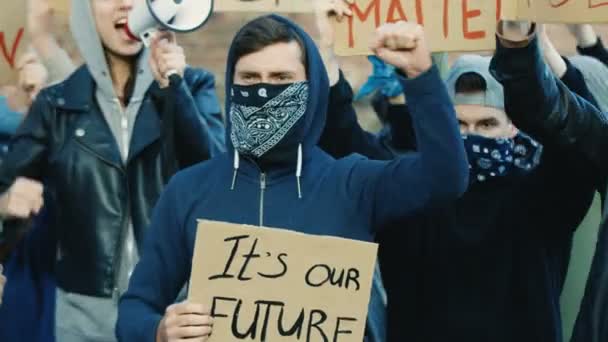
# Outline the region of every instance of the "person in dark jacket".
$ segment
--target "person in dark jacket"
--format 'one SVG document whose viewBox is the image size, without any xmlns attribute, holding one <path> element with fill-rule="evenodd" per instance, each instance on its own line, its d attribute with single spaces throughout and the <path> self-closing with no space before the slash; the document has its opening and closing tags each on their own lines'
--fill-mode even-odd
<svg viewBox="0 0 608 342">
<path fill-rule="evenodd" d="M 401 80 L 411 100 L 410 106 L 417 131 L 419 152 L 403 156 L 391 162 L 370 161 L 360 156 L 353 156 L 336 161 L 316 146 L 324 126 L 328 104 L 329 83 L 326 70 L 313 40 L 299 27 L 283 17 L 273 15 L 259 18 L 247 24 L 237 34 L 228 54 L 226 107 L 230 112 L 227 135 L 230 152 L 175 175 L 159 201 L 141 259 L 134 272 L 128 291 L 121 300 L 117 328 L 119 341 L 171 341 L 187 336 L 204 340 L 211 333 L 209 311 L 196 303 L 182 303 L 173 305 L 165 311 L 189 277 L 198 219 L 283 228 L 305 233 L 371 241 L 375 232 L 373 228 L 425 208 L 454 200 L 465 190 L 467 182 L 466 162 L 452 105 L 437 69 L 433 67 L 421 26 L 403 22 L 385 25 L 378 29 L 372 48 L 380 58 L 396 66 L 410 77 Z M 179 323 L 189 319 L 194 329 Z"/>
<path fill-rule="evenodd" d="M 608 142 L 608 122 L 606 118 L 607 113 L 603 113 L 595 106 L 571 91 L 560 81 L 554 77 L 543 62 L 537 38 L 533 35 L 534 25 L 526 22 L 500 22 L 497 48 L 492 64 L 492 71 L 496 78 L 504 85 L 508 100 L 505 104 L 509 111 L 513 113 L 513 120 L 521 127 L 538 136 L 540 141 L 557 144 L 576 151 L 587 162 L 580 165 L 583 177 L 593 180 L 601 194 L 604 203 L 603 220 L 598 239 L 597 247 L 582 303 L 571 340 L 575 342 L 594 342 L 605 341 L 608 336 L 608 229 L 605 223 L 607 212 L 606 203 L 608 166 L 607 159 L 604 155 Z"/>
<path fill-rule="evenodd" d="M 111 341 L 115 339 L 114 330 L 119 296 L 125 291 L 150 219 L 151 211 L 174 168 L 183 168 L 208 159 L 224 150 L 223 126 L 212 75 L 205 71 L 186 67 L 184 52 L 169 35 L 155 41 L 150 49 L 144 49 L 141 43 L 131 41 L 123 31 L 133 1 L 123 0 L 72 1 L 72 32 L 86 63 L 63 82 L 42 91 L 35 100 L 24 122 L 17 131 L 0 173 L 0 206 L 5 231 L 9 232 L 39 211 L 43 203 L 43 182 L 50 229 L 57 235 L 56 271 L 57 287 L 55 333 L 58 341 Z M 182 80 L 169 85 L 165 73 L 176 69 Z"/>
<path fill-rule="evenodd" d="M 489 73 L 489 59 L 466 55 L 456 63 L 450 74 L 448 86 L 456 105 L 462 133 L 466 136 L 472 183 L 462 198 L 448 205 L 430 210 L 413 218 L 396 220 L 379 229 L 380 261 L 388 296 L 389 322 L 387 341 L 562 341 L 559 297 L 567 268 L 572 234 L 586 213 L 594 193 L 594 183 L 574 172 L 582 162 L 577 154 L 552 144 L 544 145 L 541 154 L 539 145 L 515 129 L 504 111 L 502 88 Z M 332 88 L 331 99 L 336 110 L 330 112 L 320 147 L 327 148 L 322 141 L 331 141 L 328 150 L 347 155 L 351 153 L 368 153 L 377 149 L 376 137 L 362 134 L 354 112 L 344 104 L 352 100 L 352 90 L 342 76 Z M 499 177 L 501 166 L 483 154 L 485 145 L 489 155 L 527 150 L 533 165 L 530 169 L 502 165 L 505 169 L 513 168 L 509 174 Z M 394 141 L 406 141 L 405 150 L 416 150 L 415 144 L 408 144 L 412 126 L 402 119 L 403 125 L 391 126 Z M 329 73 L 339 74 L 339 66 L 329 60 Z M 385 151 L 381 146 L 380 151 L 370 157 L 381 158 Z M 356 141 L 330 138 L 335 136 L 362 140 Z M 579 72 L 577 81 L 584 84 Z M 352 149 L 357 146 L 366 146 L 360 150 Z"/>
</svg>

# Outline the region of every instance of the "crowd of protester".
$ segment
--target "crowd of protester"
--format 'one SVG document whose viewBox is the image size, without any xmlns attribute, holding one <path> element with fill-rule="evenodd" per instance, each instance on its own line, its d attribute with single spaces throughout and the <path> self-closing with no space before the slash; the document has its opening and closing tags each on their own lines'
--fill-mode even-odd
<svg viewBox="0 0 608 342">
<path fill-rule="evenodd" d="M 331 20 L 349 20 L 351 0 L 313 0 L 316 32 L 310 34 L 285 16 L 268 15 L 253 19 L 236 32 L 226 58 L 226 104 L 220 105 L 214 75 L 202 66 L 191 66 L 174 33 L 160 31 L 147 47 L 125 34 L 125 21 L 135 2 L 130 0 L 72 0 L 70 27 L 80 57 L 70 56 L 55 33 L 53 12 L 50 0 L 28 0 L 28 32 L 31 44 L 16 63 L 18 82 L 0 87 L 0 341 L 206 341 L 214 331 L 210 308 L 186 299 L 198 219 L 283 228 L 309 234 L 335 236 L 379 243 L 378 267 L 374 275 L 365 338 L 369 342 L 424 341 L 565 342 L 560 301 L 571 260 L 574 236 L 598 192 L 604 205 L 608 183 L 608 157 L 601 154 L 608 139 L 608 51 L 591 24 L 568 25 L 577 43 L 577 56 L 562 56 L 542 23 L 499 21 L 494 55 L 463 54 L 448 64 L 448 54 L 431 54 L 423 27 L 402 21 L 379 26 L 370 43 L 372 73 L 356 95 L 334 51 L 336 34 Z M 598 342 L 608 340 L 608 229 L 604 220 L 599 230 L 595 254 L 571 342 Z M 383 126 L 379 132 L 368 132 L 360 125 L 354 102 L 369 101 Z"/>
</svg>

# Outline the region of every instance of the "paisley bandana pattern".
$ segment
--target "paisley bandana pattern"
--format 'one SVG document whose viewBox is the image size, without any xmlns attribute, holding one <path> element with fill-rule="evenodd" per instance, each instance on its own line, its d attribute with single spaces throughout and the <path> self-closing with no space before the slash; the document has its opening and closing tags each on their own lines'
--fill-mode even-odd
<svg viewBox="0 0 608 342">
<path fill-rule="evenodd" d="M 294 84 L 280 85 L 260 84 L 249 86 L 233 86 L 231 92 L 232 104 L 230 110 L 230 117 L 232 122 L 231 139 L 234 146 L 239 153 L 253 156 L 258 158 L 262 156 L 279 143 L 306 113 L 309 93 L 309 87 L 307 82 L 299 82 Z"/>
<path fill-rule="evenodd" d="M 543 148 L 540 144 L 525 134 L 519 133 L 515 138 L 501 139 L 495 139 L 474 135 L 463 136 L 466 151 L 469 160 L 470 178 L 471 183 L 480 183 L 488 181 L 493 178 L 525 173 L 529 172 L 535 169 L 540 163 Z"/>
</svg>

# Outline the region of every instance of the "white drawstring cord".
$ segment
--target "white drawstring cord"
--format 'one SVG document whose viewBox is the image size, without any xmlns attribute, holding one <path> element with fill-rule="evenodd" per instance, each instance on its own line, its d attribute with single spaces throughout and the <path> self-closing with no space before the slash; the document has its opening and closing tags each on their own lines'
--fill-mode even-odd
<svg viewBox="0 0 608 342">
<path fill-rule="evenodd" d="M 297 165 L 296 176 L 297 180 L 298 196 L 299 199 L 302 199 L 301 185 L 302 167 L 302 158 L 303 160 L 302 151 L 302 146 L 303 145 L 299 144 L 298 149 Z"/>
<path fill-rule="evenodd" d="M 233 178 L 231 187 L 231 191 L 235 189 L 236 180 L 238 171 L 240 164 L 240 159 L 238 151 L 235 148 L 234 153 L 234 165 L 233 163 L 234 171 Z"/>
</svg>

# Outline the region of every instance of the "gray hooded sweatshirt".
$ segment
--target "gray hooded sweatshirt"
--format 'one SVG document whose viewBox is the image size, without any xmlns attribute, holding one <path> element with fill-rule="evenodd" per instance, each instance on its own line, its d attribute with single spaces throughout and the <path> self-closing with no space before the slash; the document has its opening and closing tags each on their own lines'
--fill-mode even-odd
<svg viewBox="0 0 608 342">
<path fill-rule="evenodd" d="M 97 32 L 91 6 L 91 0 L 73 0 L 70 24 L 72 33 L 82 56 L 96 84 L 96 99 L 119 147 L 123 162 L 127 160 L 131 137 L 136 117 L 147 91 L 154 79 L 148 64 L 149 53 L 147 49 L 142 52 L 138 60 L 134 91 L 127 107 L 123 108 L 114 90 L 110 71 L 99 35 Z M 57 290 L 56 323 L 56 340 L 63 342 L 80 341 L 115 341 L 114 328 L 117 315 L 117 307 L 119 296 L 126 291 L 130 275 L 139 258 L 134 235 L 133 228 L 130 223 L 124 234 L 120 265 L 115 274 L 117 287 L 113 298 L 96 298 Z"/>
</svg>

